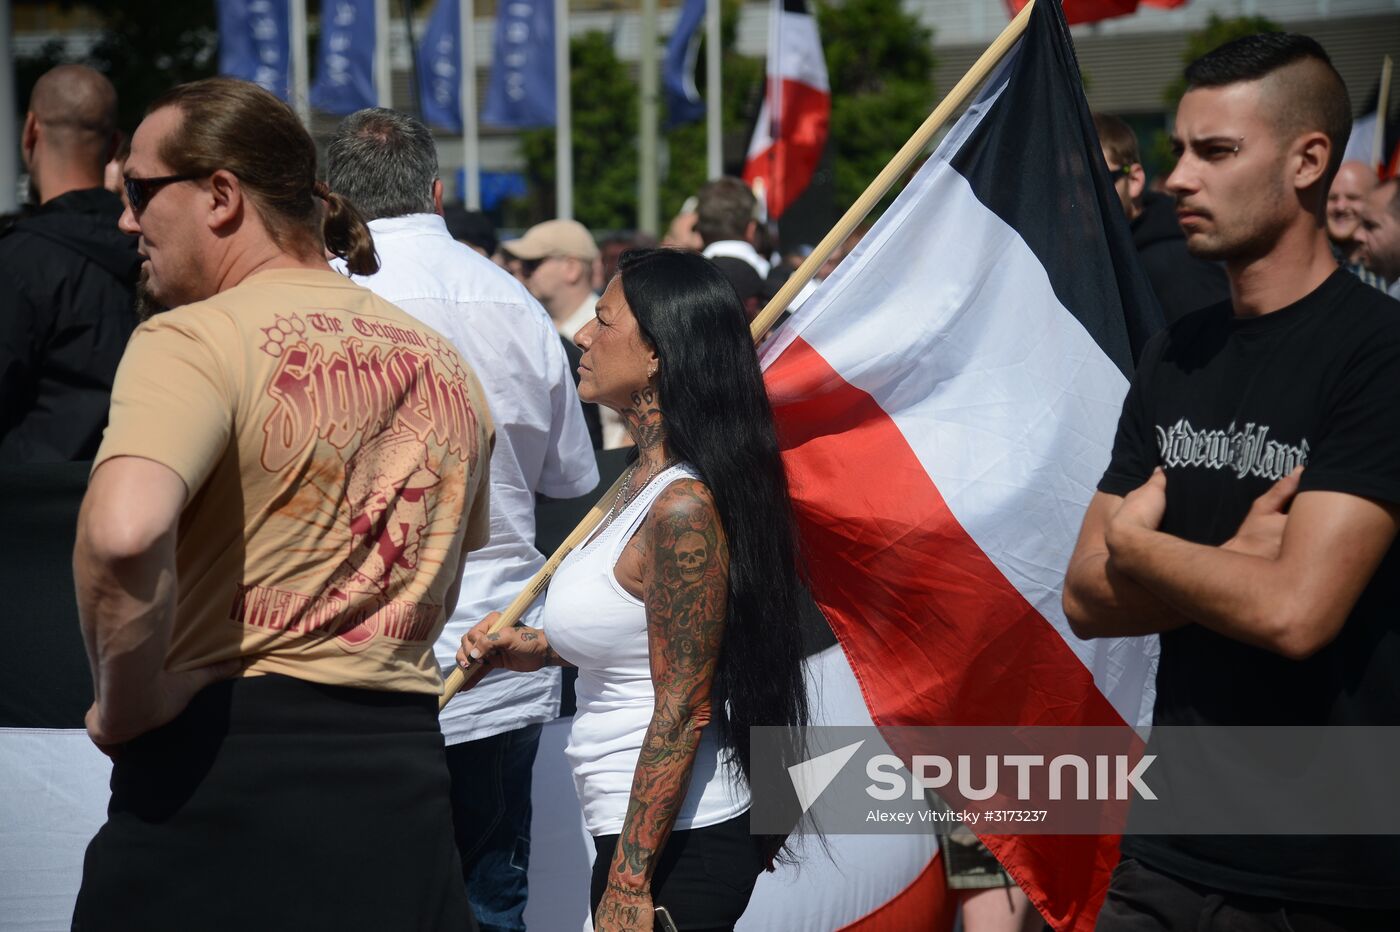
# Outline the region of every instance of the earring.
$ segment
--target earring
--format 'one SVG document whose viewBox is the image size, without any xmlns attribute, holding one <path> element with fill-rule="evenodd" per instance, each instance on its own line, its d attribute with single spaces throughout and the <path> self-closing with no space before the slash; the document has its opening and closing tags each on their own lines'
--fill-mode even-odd
<svg viewBox="0 0 1400 932">
<path fill-rule="evenodd" d="M 651 379 L 655 377 L 657 373 L 657 366 L 653 365 L 649 367 L 648 378 Z"/>
</svg>

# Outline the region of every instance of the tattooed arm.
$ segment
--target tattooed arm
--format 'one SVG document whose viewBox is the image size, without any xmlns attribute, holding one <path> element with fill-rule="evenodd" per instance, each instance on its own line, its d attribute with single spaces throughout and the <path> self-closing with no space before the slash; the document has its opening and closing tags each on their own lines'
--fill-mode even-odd
<svg viewBox="0 0 1400 932">
<path fill-rule="evenodd" d="M 491 633 L 490 629 L 500 616 L 500 612 L 492 612 L 464 635 L 456 655 L 459 666 L 466 667 L 470 661 L 480 660 L 488 665 L 519 672 L 534 672 L 546 666 L 574 666 L 562 658 L 549 644 L 547 636 L 542 630 L 522 625 L 508 627 L 499 632 Z"/>
<path fill-rule="evenodd" d="M 687 479 L 671 484 L 654 503 L 639 536 L 647 558 L 643 560 L 643 587 L 655 705 L 636 768 L 629 805 L 594 927 L 599 932 L 652 929 L 651 879 L 659 855 L 671 831 L 688 786 L 702 730 L 711 720 L 710 697 L 720 649 L 727 606 L 728 576 L 727 543 L 709 490 L 700 481 Z"/>
</svg>

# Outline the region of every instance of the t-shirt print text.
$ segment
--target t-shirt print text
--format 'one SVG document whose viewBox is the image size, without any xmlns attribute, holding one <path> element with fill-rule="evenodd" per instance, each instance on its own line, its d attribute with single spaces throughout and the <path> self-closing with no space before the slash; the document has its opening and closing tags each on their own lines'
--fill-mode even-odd
<svg viewBox="0 0 1400 932">
<path fill-rule="evenodd" d="M 1155 429 L 1159 451 L 1163 465 L 1174 468 L 1203 468 L 1233 471 L 1238 479 L 1253 476 L 1270 480 L 1277 480 L 1289 474 L 1298 466 L 1306 466 L 1309 452 L 1308 440 L 1304 438 L 1296 446 L 1268 439 L 1270 427 L 1249 422 L 1239 429 L 1233 421 L 1224 429 L 1197 430 L 1185 417 L 1169 427 L 1158 425 Z"/>
</svg>

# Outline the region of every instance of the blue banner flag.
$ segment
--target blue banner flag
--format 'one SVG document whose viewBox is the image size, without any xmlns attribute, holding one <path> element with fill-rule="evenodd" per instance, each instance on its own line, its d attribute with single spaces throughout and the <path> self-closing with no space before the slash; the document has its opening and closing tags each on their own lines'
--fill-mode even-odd
<svg viewBox="0 0 1400 932">
<path fill-rule="evenodd" d="M 528 128 L 553 125 L 556 118 L 554 43 L 555 26 L 553 0 L 503 0 L 498 10 L 491 74 L 482 119 L 484 123 L 506 127 Z"/>
<path fill-rule="evenodd" d="M 706 0 L 686 0 L 676 25 L 668 41 L 662 71 L 662 80 L 668 112 L 667 123 L 669 128 L 701 119 L 705 113 L 705 104 L 698 91 L 695 82 L 696 63 L 700 45 L 700 28 L 706 12 Z"/>
<path fill-rule="evenodd" d="M 419 69 L 419 92 L 424 122 L 454 133 L 462 132 L 462 108 L 460 98 L 461 76 L 463 57 L 459 48 L 461 4 L 460 0 L 437 0 L 420 43 L 418 59 Z"/>
<path fill-rule="evenodd" d="M 337 115 L 346 115 L 363 108 L 376 106 L 378 101 L 374 78 L 374 59 L 376 39 L 375 0 L 326 0 L 322 8 L 320 41 L 315 79 L 310 90 L 310 103 L 320 111 Z"/>
<path fill-rule="evenodd" d="M 285 101 L 290 98 L 290 24 L 288 0 L 218 0 L 219 56 L 219 74 L 252 81 Z"/>
</svg>

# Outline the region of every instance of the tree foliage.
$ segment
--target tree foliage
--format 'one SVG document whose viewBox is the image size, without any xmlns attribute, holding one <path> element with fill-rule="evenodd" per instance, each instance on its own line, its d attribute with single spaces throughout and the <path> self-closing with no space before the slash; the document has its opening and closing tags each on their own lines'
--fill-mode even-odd
<svg viewBox="0 0 1400 932">
<path fill-rule="evenodd" d="M 570 39 L 574 194 L 574 218 L 594 230 L 631 228 L 635 223 L 638 179 L 637 154 L 638 86 L 612 48 L 610 36 L 601 32 L 590 32 Z M 557 216 L 555 201 L 555 131 L 552 127 L 521 132 L 521 144 L 530 189 L 528 208 L 530 222 Z"/>
<path fill-rule="evenodd" d="M 725 174 L 741 175 L 743 159 L 762 98 L 764 79 L 764 64 L 762 60 L 727 52 L 722 59 L 722 92 L 721 115 Z M 704 120 L 672 129 L 665 135 L 669 155 L 668 168 L 662 181 L 660 196 L 663 224 L 678 211 L 686 198 L 694 195 L 707 179 L 706 129 Z"/>
<path fill-rule="evenodd" d="M 90 65 L 110 77 L 118 93 L 119 125 L 129 134 L 140 121 L 149 102 L 174 85 L 213 75 L 217 66 L 217 40 L 213 0 L 163 4 L 156 16 L 144 5 L 119 2 L 94 2 L 87 4 L 102 19 L 102 36 L 85 57 L 74 59 L 66 55 L 60 43 L 48 43 L 37 55 L 16 60 L 20 112 L 27 106 L 29 93 L 38 77 L 55 65 L 74 60 Z"/>
<path fill-rule="evenodd" d="M 1279 26 L 1262 16 L 1246 16 L 1227 18 L 1212 13 L 1203 28 L 1190 34 L 1181 57 L 1183 68 L 1209 52 L 1233 40 L 1258 33 L 1281 31 Z M 1164 91 L 1164 100 L 1173 111 L 1187 90 L 1185 77 L 1182 73 Z"/>
<path fill-rule="evenodd" d="M 927 116 L 934 104 L 932 32 L 903 9 L 899 0 L 830 0 L 817 6 L 818 24 L 824 47 L 832 95 L 830 143 L 833 150 L 837 208 L 844 212 Z"/>
<path fill-rule="evenodd" d="M 635 227 L 637 214 L 639 90 L 627 67 L 617 57 L 606 34 L 597 31 L 572 39 L 571 48 L 575 198 L 575 216 L 590 229 L 629 229 Z M 750 130 L 763 88 L 763 62 L 734 52 L 741 0 L 725 0 L 721 20 L 722 128 L 731 144 Z M 663 224 L 706 180 L 706 128 L 703 120 L 666 129 L 664 102 L 661 109 L 663 150 L 659 197 Z M 523 220 L 528 223 L 554 216 L 554 130 L 550 128 L 522 133 L 522 144 L 530 190 Z M 696 83 L 703 90 L 706 81 L 704 39 L 698 53 Z"/>
</svg>

